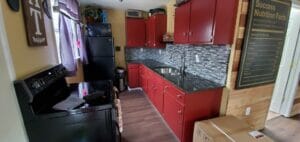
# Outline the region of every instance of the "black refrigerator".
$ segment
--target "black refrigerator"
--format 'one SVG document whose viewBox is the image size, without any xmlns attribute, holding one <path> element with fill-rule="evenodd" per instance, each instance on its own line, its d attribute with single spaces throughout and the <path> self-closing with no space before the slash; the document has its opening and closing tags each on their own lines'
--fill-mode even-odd
<svg viewBox="0 0 300 142">
<path fill-rule="evenodd" d="M 109 24 L 96 24 L 92 25 L 89 25 L 87 29 L 88 35 L 87 33 L 86 42 L 86 47 L 88 59 L 88 64 L 84 66 L 84 71 L 85 81 L 107 80 L 114 80 L 115 67 L 114 50 L 113 40 L 111 32 L 111 25 Z"/>
</svg>

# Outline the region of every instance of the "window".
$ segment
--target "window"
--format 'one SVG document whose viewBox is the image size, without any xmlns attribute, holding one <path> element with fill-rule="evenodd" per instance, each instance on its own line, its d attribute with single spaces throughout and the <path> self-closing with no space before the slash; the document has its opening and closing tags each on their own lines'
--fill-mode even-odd
<svg viewBox="0 0 300 142">
<path fill-rule="evenodd" d="M 59 19 L 60 15 L 58 4 L 58 0 L 51 0 L 52 12 L 52 20 L 54 28 L 56 43 L 57 47 L 57 51 L 59 63 L 62 63 L 61 56 L 60 39 Z M 78 23 L 73 20 L 70 20 L 70 21 L 72 25 L 71 27 L 72 31 L 72 48 L 73 54 L 75 59 L 79 59 L 80 57 L 80 52 L 78 47 L 78 43 L 77 38 L 78 40 L 77 29 Z"/>
</svg>

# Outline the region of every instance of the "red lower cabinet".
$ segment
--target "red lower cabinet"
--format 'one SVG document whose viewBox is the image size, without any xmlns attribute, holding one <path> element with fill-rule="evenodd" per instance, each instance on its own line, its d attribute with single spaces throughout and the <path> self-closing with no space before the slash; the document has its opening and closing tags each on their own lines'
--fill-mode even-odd
<svg viewBox="0 0 300 142">
<path fill-rule="evenodd" d="M 150 79 L 148 81 L 148 94 L 147 92 L 149 99 L 153 102 L 154 102 L 154 98 L 155 94 L 154 95 L 155 91 L 155 87 L 156 87 L 154 80 L 153 81 L 151 76 L 149 76 Z"/>
<path fill-rule="evenodd" d="M 181 142 L 192 142 L 193 138 L 194 123 L 197 121 L 203 120 L 211 118 L 218 117 L 219 115 L 220 106 L 222 95 L 222 88 L 219 88 L 215 89 L 205 90 L 188 94 L 185 94 L 184 99 L 184 107 L 185 105 L 184 113 L 183 134 L 181 140 Z"/>
<path fill-rule="evenodd" d="M 163 114 L 164 92 L 164 86 L 163 79 L 158 75 L 154 73 L 152 76 L 152 78 L 154 86 L 152 94 L 153 96 L 153 103 L 157 109 L 161 114 Z"/>
<path fill-rule="evenodd" d="M 163 107 L 164 101 L 164 86 L 160 85 L 162 84 L 157 84 L 157 85 L 154 89 L 154 104 L 158 111 L 162 114 L 164 113 Z"/>
<path fill-rule="evenodd" d="M 147 93 L 148 91 L 148 78 L 146 70 L 146 67 L 142 65 L 140 65 L 139 68 L 139 76 L 140 74 L 139 79 L 139 87 L 143 87 L 142 88 L 144 91 L 145 92 Z"/>
<path fill-rule="evenodd" d="M 139 73 L 139 64 L 128 64 L 128 83 L 129 87 L 134 88 L 139 87 L 139 76 L 140 78 Z"/>
<path fill-rule="evenodd" d="M 182 132 L 183 120 L 184 106 L 177 102 L 176 100 L 177 99 L 173 97 L 173 94 L 171 94 L 167 91 L 165 91 L 164 98 L 164 115 L 163 115 L 168 124 L 173 131 L 180 140 L 182 139 Z"/>
<path fill-rule="evenodd" d="M 186 93 L 181 90 L 165 79 L 156 73 L 145 66 L 141 65 L 136 69 L 136 64 L 132 66 L 129 65 L 128 70 L 129 81 L 134 85 L 138 84 L 138 86 L 142 87 L 144 91 L 147 95 L 150 100 L 156 108 L 161 114 L 169 126 L 173 131 L 181 142 L 192 142 L 194 125 L 195 122 L 198 121 L 215 117 L 219 116 L 219 112 L 222 94 L 222 88 L 211 89 L 190 93 Z M 139 76 L 136 76 L 136 71 Z M 135 81 L 138 80 L 138 82 Z"/>
</svg>

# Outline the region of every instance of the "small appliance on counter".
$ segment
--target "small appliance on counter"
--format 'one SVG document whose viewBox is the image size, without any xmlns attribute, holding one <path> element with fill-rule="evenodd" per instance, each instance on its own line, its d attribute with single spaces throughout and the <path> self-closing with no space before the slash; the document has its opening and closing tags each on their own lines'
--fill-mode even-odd
<svg viewBox="0 0 300 142">
<path fill-rule="evenodd" d="M 149 12 L 151 15 L 160 14 L 166 14 L 166 12 L 164 8 L 157 8 L 153 9 L 150 9 Z"/>
<path fill-rule="evenodd" d="M 130 9 L 126 11 L 126 17 L 133 18 L 142 18 L 140 19 L 144 18 L 144 15 L 146 15 L 144 11 L 138 10 L 137 10 Z"/>
<path fill-rule="evenodd" d="M 163 35 L 163 42 L 168 43 L 173 43 L 174 41 L 174 34 L 172 33 L 165 33 L 167 34 Z"/>
</svg>

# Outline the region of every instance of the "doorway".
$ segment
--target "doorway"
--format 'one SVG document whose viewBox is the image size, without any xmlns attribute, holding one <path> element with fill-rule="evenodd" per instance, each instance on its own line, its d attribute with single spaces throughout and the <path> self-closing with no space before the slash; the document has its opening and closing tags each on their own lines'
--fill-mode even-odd
<svg viewBox="0 0 300 142">
<path fill-rule="evenodd" d="M 300 6 L 299 2 L 292 1 L 293 3 L 290 16 L 289 25 L 287 32 L 285 44 L 283 51 L 282 58 L 274 90 L 269 112 L 264 130 L 262 132 L 271 137 L 275 141 L 281 141 L 298 142 L 300 137 L 299 137 L 298 133 L 300 129 L 300 80 L 300 18 Z"/>
<path fill-rule="evenodd" d="M 299 101 L 300 96 L 295 95 L 299 89 L 299 84 L 300 64 L 299 59 L 300 61 L 300 18 L 299 20 L 300 14 L 300 7 L 299 3 L 294 2 L 292 6 L 287 34 L 281 62 L 275 86 L 271 103 L 270 108 L 270 112 L 267 119 L 268 120 L 272 119 L 278 116 L 282 115 L 286 117 L 290 117 L 295 114 L 293 114 L 293 110 L 295 102 Z"/>
</svg>

